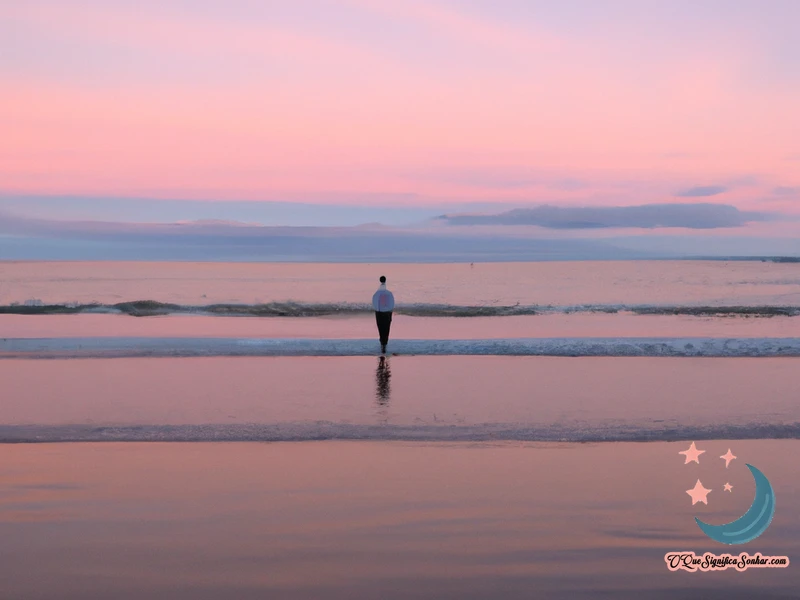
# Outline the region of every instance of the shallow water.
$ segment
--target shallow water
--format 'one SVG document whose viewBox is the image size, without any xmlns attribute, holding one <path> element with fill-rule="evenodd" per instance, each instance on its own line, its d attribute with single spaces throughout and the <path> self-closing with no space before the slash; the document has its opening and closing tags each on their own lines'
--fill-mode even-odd
<svg viewBox="0 0 800 600">
<path fill-rule="evenodd" d="M 635 439 L 642 436 L 668 440 L 694 436 L 797 436 L 800 419 L 800 371 L 794 358 L 733 359 L 497 357 L 391 357 L 384 362 L 372 357 L 274 357 L 42 360 L 0 360 L 0 378 L 4 383 L 4 396 L 0 412 L 0 438 L 68 435 L 71 429 L 13 430 L 7 426 L 85 426 L 82 435 L 114 439 L 114 431 L 95 431 L 100 426 L 136 427 L 123 439 L 179 439 L 189 433 L 196 439 L 226 438 L 276 440 L 362 437 L 376 439 L 493 439 Z M 179 426 L 214 425 L 207 430 L 162 430 L 162 425 Z M 261 429 L 241 429 L 249 425 L 269 426 Z"/>
<path fill-rule="evenodd" d="M 744 462 L 758 465 L 776 489 L 777 509 L 771 528 L 741 549 L 796 559 L 800 537 L 797 439 L 800 435 L 800 373 L 796 358 L 637 358 L 508 356 L 279 357 L 0 359 L 0 594 L 0 598 L 32 599 L 381 598 L 789 598 L 797 596 L 797 568 L 701 573 L 669 572 L 663 558 L 666 551 L 729 552 L 701 534 L 693 516 L 711 523 L 727 523 L 748 509 L 755 489 Z M 556 313 L 497 317 L 441 318 L 394 315 L 392 341 L 415 340 L 634 337 L 737 338 L 769 346 L 800 338 L 800 317 L 736 317 L 569 312 L 574 305 L 635 306 L 800 306 L 800 265 L 771 263 L 667 262 L 438 265 L 365 265 L 138 263 L 0 263 L 0 303 L 115 303 L 145 299 L 180 304 L 299 302 L 332 304 L 369 302 L 379 274 L 387 275 L 400 303 L 472 306 L 554 305 Z M 38 316 L 5 314 L 0 316 L 2 343 L 17 343 L 14 338 L 50 338 L 67 345 L 71 338 L 180 338 L 192 346 L 207 338 L 239 338 L 252 345 L 260 338 L 345 339 L 349 344 L 376 336 L 370 315 L 280 318 L 91 314 Z M 711 491 L 708 504 L 692 505 L 686 493 L 699 477 Z M 699 464 L 685 464 L 682 455 L 690 440 L 706 451 Z M 726 469 L 719 458 L 730 446 L 738 458 Z M 547 443 L 543 440 L 590 440 L 601 443 Z M 643 444 L 608 440 L 661 440 Z"/>
<path fill-rule="evenodd" d="M 76 444 L 0 446 L 0 578 L 6 598 L 106 599 L 317 598 L 377 599 L 550 598 L 792 598 L 800 585 L 800 573 L 793 562 L 788 568 L 702 573 L 669 572 L 663 555 L 673 551 L 756 553 L 799 560 L 800 521 L 794 508 L 799 502 L 796 441 L 708 441 L 700 464 L 683 464 L 684 443 L 616 444 L 418 444 L 358 442 L 320 442 L 293 444 Z M 770 478 L 778 503 L 773 523 L 761 537 L 741 547 L 724 546 L 704 537 L 693 517 L 720 524 L 739 517 L 751 503 L 755 486 L 743 462 L 755 463 Z M 692 505 L 686 492 L 699 477 L 709 489 L 708 504 Z M 727 470 L 719 458 L 730 446 L 738 457 Z M 725 481 L 733 484 L 733 492 L 722 492 Z"/>
<path fill-rule="evenodd" d="M 800 337 L 800 317 L 714 317 L 585 313 L 521 316 L 457 318 L 413 317 L 398 314 L 393 316 L 391 339 L 491 339 L 537 337 L 715 337 L 738 338 L 761 337 Z M 228 337 L 360 339 L 377 336 L 374 316 L 336 316 L 301 318 L 287 317 L 216 317 L 185 315 L 171 315 L 137 318 L 125 315 L 80 314 L 76 315 L 0 315 L 0 338 L 54 337 Z"/>
</svg>

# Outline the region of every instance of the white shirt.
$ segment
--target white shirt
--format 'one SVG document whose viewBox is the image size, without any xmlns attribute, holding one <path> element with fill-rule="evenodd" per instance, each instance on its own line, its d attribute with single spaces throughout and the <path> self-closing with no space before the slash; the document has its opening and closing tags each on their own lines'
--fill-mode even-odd
<svg viewBox="0 0 800 600">
<path fill-rule="evenodd" d="M 394 305 L 394 295 L 386 288 L 386 284 L 381 284 L 379 288 L 373 296 L 372 301 L 374 310 L 378 312 L 389 312 L 393 311 Z"/>
</svg>

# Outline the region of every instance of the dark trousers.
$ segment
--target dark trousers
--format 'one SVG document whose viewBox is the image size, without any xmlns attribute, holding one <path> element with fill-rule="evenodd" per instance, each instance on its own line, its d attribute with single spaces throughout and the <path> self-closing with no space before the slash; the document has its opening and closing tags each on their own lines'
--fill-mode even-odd
<svg viewBox="0 0 800 600">
<path fill-rule="evenodd" d="M 392 312 L 381 312 L 375 311 L 376 321 L 379 333 L 381 346 L 385 346 L 388 342 L 392 317 Z"/>
</svg>

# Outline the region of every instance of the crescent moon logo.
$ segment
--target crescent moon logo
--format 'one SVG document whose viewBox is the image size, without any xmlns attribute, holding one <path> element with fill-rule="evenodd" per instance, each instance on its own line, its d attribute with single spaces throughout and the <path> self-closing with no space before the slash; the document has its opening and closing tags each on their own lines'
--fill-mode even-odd
<svg viewBox="0 0 800 600">
<path fill-rule="evenodd" d="M 766 476 L 758 469 L 750 464 L 746 464 L 756 483 L 755 497 L 749 509 L 739 518 L 729 523 L 722 525 L 710 525 L 695 517 L 695 521 L 703 532 L 710 538 L 723 544 L 734 545 L 747 543 L 760 536 L 769 526 L 773 518 L 775 510 L 775 495 L 772 487 Z"/>
</svg>

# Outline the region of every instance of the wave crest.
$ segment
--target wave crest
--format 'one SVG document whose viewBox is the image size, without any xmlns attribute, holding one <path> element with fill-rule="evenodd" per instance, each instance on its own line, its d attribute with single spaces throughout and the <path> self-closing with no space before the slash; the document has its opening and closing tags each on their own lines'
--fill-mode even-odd
<svg viewBox="0 0 800 600">
<path fill-rule="evenodd" d="M 800 338 L 618 338 L 540 338 L 391 340 L 389 349 L 393 354 L 424 356 L 532 356 L 585 357 L 800 357 Z M 375 356 L 378 352 L 377 341 L 372 339 L 249 338 L 157 338 L 135 337 L 96 337 L 92 338 L 0 338 L 0 358 L 26 358 L 31 359 L 62 358 L 182 357 L 237 356 Z"/>
<path fill-rule="evenodd" d="M 659 426 L 655 423 L 573 427 L 542 425 L 490 423 L 485 424 L 442 426 L 354 424 L 329 422 L 270 423 L 266 424 L 145 425 L 96 426 L 92 425 L 0 425 L 0 443 L 103 442 L 237 442 L 248 441 L 275 442 L 337 440 L 479 442 L 494 441 L 590 443 L 741 439 L 800 439 L 800 423 L 776 424 L 765 423 Z"/>
<path fill-rule="evenodd" d="M 177 314 L 190 314 L 211 316 L 282 317 L 316 317 L 336 315 L 361 315 L 373 312 L 371 305 L 364 303 L 311 303 L 290 301 L 249 304 L 218 303 L 203 305 L 188 305 L 169 303 L 153 300 L 140 300 L 113 304 L 95 303 L 78 303 L 46 304 L 40 301 L 0 306 L 0 314 L 35 315 L 110 313 L 141 317 Z M 547 305 L 461 305 L 425 303 L 397 304 L 394 313 L 418 317 L 493 317 L 550 314 L 595 313 L 617 313 L 624 312 L 642 315 L 670 315 L 728 317 L 767 317 L 800 315 L 800 306 L 783 305 L 729 306 L 657 305 L 591 304 L 557 306 Z"/>
</svg>

